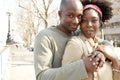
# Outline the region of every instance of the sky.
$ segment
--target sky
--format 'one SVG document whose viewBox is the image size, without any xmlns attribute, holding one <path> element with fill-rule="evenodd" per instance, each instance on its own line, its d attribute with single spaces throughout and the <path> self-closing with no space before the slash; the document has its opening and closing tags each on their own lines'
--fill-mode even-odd
<svg viewBox="0 0 120 80">
<path fill-rule="evenodd" d="M 6 27 L 7 29 L 7 16 L 5 12 L 6 10 L 5 4 L 4 0 L 0 0 L 0 42 L 4 42 L 5 38 L 6 37 L 3 37 L 7 35 L 5 34 L 7 31 Z"/>
</svg>

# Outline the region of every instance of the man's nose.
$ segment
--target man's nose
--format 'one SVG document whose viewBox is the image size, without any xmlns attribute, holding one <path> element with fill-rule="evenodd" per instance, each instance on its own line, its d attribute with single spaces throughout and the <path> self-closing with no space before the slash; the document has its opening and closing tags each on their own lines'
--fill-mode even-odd
<svg viewBox="0 0 120 80">
<path fill-rule="evenodd" d="M 76 17 L 73 19 L 73 23 L 78 24 L 80 20 Z"/>
</svg>

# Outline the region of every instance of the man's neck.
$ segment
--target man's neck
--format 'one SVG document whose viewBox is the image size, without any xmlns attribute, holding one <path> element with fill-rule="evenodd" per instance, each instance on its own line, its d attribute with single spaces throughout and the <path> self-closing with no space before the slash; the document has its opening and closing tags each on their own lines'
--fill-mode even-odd
<svg viewBox="0 0 120 80">
<path fill-rule="evenodd" d="M 58 25 L 57 28 L 58 29 L 66 34 L 66 35 L 71 36 L 71 32 L 66 30 L 60 25 Z"/>
</svg>

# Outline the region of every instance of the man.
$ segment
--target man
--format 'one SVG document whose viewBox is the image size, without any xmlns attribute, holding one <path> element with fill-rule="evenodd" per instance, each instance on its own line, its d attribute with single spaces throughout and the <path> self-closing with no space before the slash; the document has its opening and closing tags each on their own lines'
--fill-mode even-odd
<svg viewBox="0 0 120 80">
<path fill-rule="evenodd" d="M 79 60 L 71 64 L 61 67 L 62 56 L 63 56 L 64 51 L 67 40 L 72 36 L 71 33 L 71 32 L 76 30 L 81 19 L 81 18 L 83 11 L 83 7 L 80 1 L 81 0 L 62 0 L 61 2 L 60 9 L 58 13 L 60 18 L 60 24 L 56 26 L 53 26 L 40 32 L 37 36 L 35 42 L 35 44 L 34 49 L 35 47 L 34 53 L 35 69 L 36 79 L 39 80 L 79 80 L 87 77 L 87 72 L 94 71 L 95 69 L 95 67 L 89 59 L 90 59 L 90 55 L 89 57 L 85 57 L 83 60 Z"/>
</svg>

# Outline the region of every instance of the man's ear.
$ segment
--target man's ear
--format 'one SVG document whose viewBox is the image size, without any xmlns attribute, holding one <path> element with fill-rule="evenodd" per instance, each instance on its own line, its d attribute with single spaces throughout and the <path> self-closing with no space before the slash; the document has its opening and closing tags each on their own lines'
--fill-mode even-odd
<svg viewBox="0 0 120 80">
<path fill-rule="evenodd" d="M 58 16 L 61 17 L 62 13 L 61 11 L 58 11 Z"/>
</svg>

